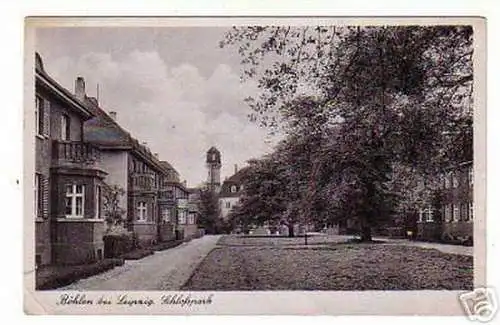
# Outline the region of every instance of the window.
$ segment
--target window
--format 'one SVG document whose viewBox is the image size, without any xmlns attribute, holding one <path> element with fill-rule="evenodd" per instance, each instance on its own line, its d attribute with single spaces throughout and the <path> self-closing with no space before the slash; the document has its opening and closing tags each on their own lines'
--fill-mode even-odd
<svg viewBox="0 0 500 325">
<path fill-rule="evenodd" d="M 452 173 L 452 184 L 453 188 L 457 188 L 459 185 L 459 180 L 457 176 L 457 173 Z"/>
<path fill-rule="evenodd" d="M 432 222 L 434 221 L 433 216 L 433 209 L 429 207 L 426 210 L 426 222 Z"/>
<path fill-rule="evenodd" d="M 232 185 L 231 188 L 231 193 L 236 193 L 237 191 L 237 187 L 234 185 Z"/>
<path fill-rule="evenodd" d="M 36 97 L 35 113 L 36 125 L 36 133 L 37 135 L 41 135 L 43 136 L 45 130 L 44 129 L 44 101 L 41 97 L 37 96 Z"/>
<path fill-rule="evenodd" d="M 471 222 L 474 218 L 474 206 L 472 201 L 468 203 L 469 207 L 469 219 Z"/>
<path fill-rule="evenodd" d="M 42 217 L 43 193 L 41 175 L 39 174 L 35 174 L 34 193 L 34 210 L 35 218 L 39 218 Z"/>
<path fill-rule="evenodd" d="M 64 141 L 69 141 L 70 139 L 70 119 L 68 115 L 64 114 L 61 117 L 61 139 Z"/>
<path fill-rule="evenodd" d="M 473 166 L 470 166 L 468 170 L 468 177 L 469 185 L 472 186 L 474 182 Z"/>
<path fill-rule="evenodd" d="M 101 219 L 101 211 L 102 203 L 101 190 L 101 186 L 97 185 L 95 189 L 95 218 L 97 219 Z"/>
<path fill-rule="evenodd" d="M 189 214 L 188 219 L 188 223 L 192 225 L 193 224 L 195 224 L 195 218 L 193 214 Z"/>
<path fill-rule="evenodd" d="M 167 208 L 163 208 L 162 213 L 162 220 L 166 223 L 170 222 L 170 210 Z"/>
<path fill-rule="evenodd" d="M 451 206 L 453 206 L 453 214 L 452 219 L 454 222 L 459 221 L 460 217 L 459 212 L 460 212 L 459 210 L 459 206 L 456 204 Z"/>
<path fill-rule="evenodd" d="M 82 218 L 84 215 L 84 185 L 73 184 L 66 186 L 66 202 L 65 211 L 66 217 L 71 218 Z"/>
<path fill-rule="evenodd" d="M 231 203 L 230 202 L 226 202 L 226 208 L 230 209 L 229 208 L 231 207 Z"/>
<path fill-rule="evenodd" d="M 137 220 L 140 221 L 145 221 L 146 219 L 147 211 L 147 207 L 146 202 L 141 201 L 137 203 Z"/>
<path fill-rule="evenodd" d="M 419 215 L 418 222 L 423 222 L 423 217 L 424 213 L 423 209 L 419 209 Z"/>
<path fill-rule="evenodd" d="M 215 161 L 216 161 L 216 155 L 214 152 L 212 155 L 212 160 Z"/>
<path fill-rule="evenodd" d="M 179 219 L 178 217 L 179 221 L 178 220 L 179 224 L 186 224 L 186 212 L 184 211 L 179 211 Z"/>
<path fill-rule="evenodd" d="M 464 203 L 463 202 L 460 206 L 460 221 L 467 221 L 469 219 L 468 214 L 468 205 Z"/>
<path fill-rule="evenodd" d="M 450 205 L 445 205 L 444 210 L 445 220 L 446 222 L 450 222 L 452 220 L 451 211 L 452 209 Z"/>
</svg>

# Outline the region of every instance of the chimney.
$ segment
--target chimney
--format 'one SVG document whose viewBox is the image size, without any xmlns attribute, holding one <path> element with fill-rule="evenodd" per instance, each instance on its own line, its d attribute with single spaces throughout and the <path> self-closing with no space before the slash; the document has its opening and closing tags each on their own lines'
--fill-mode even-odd
<svg viewBox="0 0 500 325">
<path fill-rule="evenodd" d="M 148 143 L 144 141 L 143 143 L 142 141 L 142 145 L 146 147 L 147 147 L 147 145 Z"/>
<path fill-rule="evenodd" d="M 159 159 L 159 154 L 158 153 L 154 153 L 154 157 L 157 159 Z"/>
<path fill-rule="evenodd" d="M 85 82 L 83 77 L 77 77 L 76 81 L 75 82 L 75 87 L 74 92 L 75 90 L 75 95 L 78 99 L 82 101 L 85 99 L 86 95 L 85 86 Z"/>
<path fill-rule="evenodd" d="M 184 179 L 182 183 L 184 187 L 187 187 L 187 181 L 185 180 Z"/>
<path fill-rule="evenodd" d="M 110 110 L 109 115 L 115 122 L 117 119 L 117 112 L 115 111 L 111 111 Z"/>
<path fill-rule="evenodd" d="M 234 173 L 235 175 L 238 171 L 238 165 L 236 164 L 234 164 Z"/>
</svg>

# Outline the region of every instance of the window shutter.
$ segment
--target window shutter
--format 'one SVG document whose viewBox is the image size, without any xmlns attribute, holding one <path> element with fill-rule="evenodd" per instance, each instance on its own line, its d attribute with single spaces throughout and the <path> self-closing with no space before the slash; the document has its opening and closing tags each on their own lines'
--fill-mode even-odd
<svg viewBox="0 0 500 325">
<path fill-rule="evenodd" d="M 47 176 L 43 175 L 41 175 L 42 186 L 41 187 L 42 190 L 40 194 L 42 197 L 42 214 L 43 218 L 47 219 L 49 216 L 49 180 Z"/>
<path fill-rule="evenodd" d="M 50 137 L 50 103 L 48 100 L 44 100 L 43 103 L 43 135 Z"/>
</svg>

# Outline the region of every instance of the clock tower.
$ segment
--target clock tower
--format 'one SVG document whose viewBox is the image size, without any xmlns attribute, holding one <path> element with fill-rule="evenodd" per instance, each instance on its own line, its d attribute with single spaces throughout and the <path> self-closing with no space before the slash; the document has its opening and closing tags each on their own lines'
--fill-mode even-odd
<svg viewBox="0 0 500 325">
<path fill-rule="evenodd" d="M 221 185 L 220 180 L 221 158 L 221 154 L 215 147 L 211 147 L 207 152 L 206 161 L 206 165 L 208 170 L 207 185 L 209 190 L 213 191 L 218 193 Z"/>
</svg>

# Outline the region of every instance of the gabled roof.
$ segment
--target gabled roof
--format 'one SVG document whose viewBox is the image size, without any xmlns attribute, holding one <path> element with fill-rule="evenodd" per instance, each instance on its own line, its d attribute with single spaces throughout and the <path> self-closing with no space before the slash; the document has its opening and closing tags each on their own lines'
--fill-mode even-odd
<svg viewBox="0 0 500 325">
<path fill-rule="evenodd" d="M 223 198 L 224 197 L 236 197 L 240 196 L 241 186 L 245 180 L 245 179 L 248 175 L 250 170 L 250 166 L 246 166 L 234 174 L 223 182 L 219 196 L 219 197 Z M 234 184 L 237 188 L 237 192 L 231 192 L 231 188 Z"/>
<path fill-rule="evenodd" d="M 88 107 L 91 109 L 95 116 L 84 124 L 84 129 L 85 139 L 104 148 L 113 149 L 132 149 L 134 140 L 128 131 L 124 129 L 103 110 L 90 98 L 86 96 L 85 101 Z"/>
<path fill-rule="evenodd" d="M 227 182 L 233 184 L 231 183 L 241 184 L 247 176 L 250 170 L 250 168 L 251 167 L 247 166 L 241 169 L 231 176 L 224 181 L 223 184 Z"/>
<path fill-rule="evenodd" d="M 169 170 L 174 170 L 177 175 L 178 173 L 167 161 L 161 162 L 150 151 L 146 146 L 140 144 L 138 140 L 134 138 L 131 134 L 122 127 L 100 107 L 94 98 L 85 96 L 85 102 L 87 106 L 91 111 L 96 116 L 84 123 L 84 134 L 85 140 L 97 145 L 100 149 L 117 150 L 130 150 L 157 168 L 167 174 Z"/>
<path fill-rule="evenodd" d="M 89 119 L 93 116 L 92 112 L 80 100 L 51 77 L 48 75 L 44 69 L 43 62 L 39 53 L 35 53 L 35 81 L 40 85 L 46 88 L 54 95 L 62 101 L 68 104 L 70 109 L 77 113 L 85 119 Z"/>
</svg>

